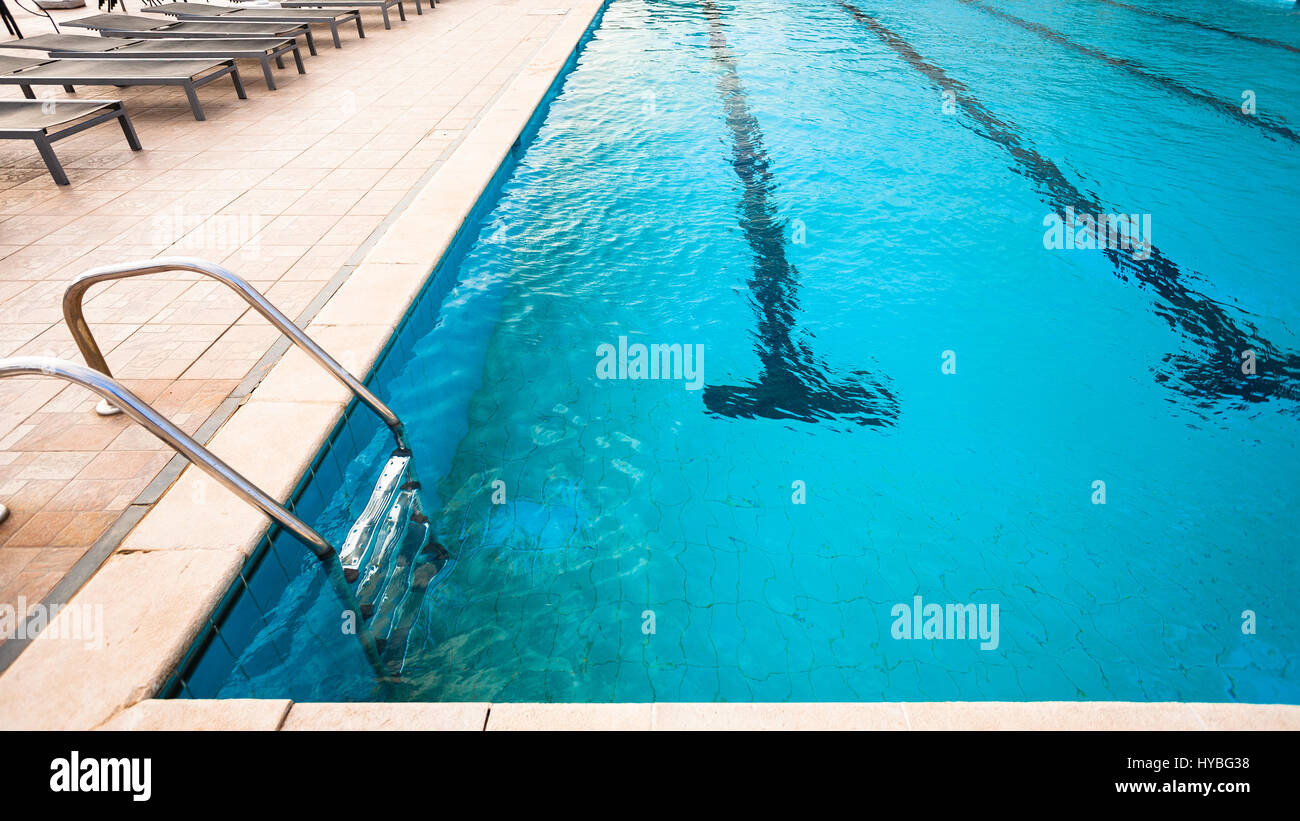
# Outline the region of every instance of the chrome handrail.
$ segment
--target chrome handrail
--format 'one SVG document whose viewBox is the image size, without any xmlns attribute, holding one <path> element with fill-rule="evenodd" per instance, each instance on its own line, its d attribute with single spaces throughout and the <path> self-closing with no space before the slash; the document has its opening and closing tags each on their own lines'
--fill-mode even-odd
<svg viewBox="0 0 1300 821">
<path fill-rule="evenodd" d="M 394 434 L 399 448 L 409 449 L 403 424 L 397 415 L 246 281 L 229 270 L 201 259 L 188 257 L 165 257 L 155 259 L 96 267 L 82 274 L 67 287 L 63 299 L 63 314 L 70 331 L 87 364 L 92 368 L 110 376 L 111 372 L 84 317 L 82 302 L 86 291 L 96 283 L 177 270 L 188 271 L 216 279 L 236 291 L 242 298 L 310 357 L 328 371 L 381 418 Z M 102 405 L 97 410 L 103 415 L 113 414 L 116 410 Z"/>
<path fill-rule="evenodd" d="M 23 356 L 0 360 L 0 378 L 35 375 L 53 376 L 82 386 L 111 401 L 133 419 L 222 485 L 263 512 L 303 541 L 323 562 L 335 557 L 335 549 L 316 531 L 251 482 L 110 376 L 79 364 L 50 357 Z"/>
<path fill-rule="evenodd" d="M 37 375 L 51 376 L 80 385 L 110 401 L 130 418 L 144 427 L 226 488 L 264 513 L 307 545 L 322 563 L 342 602 L 357 615 L 358 634 L 368 661 L 381 677 L 389 674 L 373 635 L 361 622 L 362 610 L 346 580 L 335 550 L 320 534 L 125 387 L 108 375 L 76 363 L 50 357 L 23 356 L 0 360 L 0 378 Z"/>
</svg>

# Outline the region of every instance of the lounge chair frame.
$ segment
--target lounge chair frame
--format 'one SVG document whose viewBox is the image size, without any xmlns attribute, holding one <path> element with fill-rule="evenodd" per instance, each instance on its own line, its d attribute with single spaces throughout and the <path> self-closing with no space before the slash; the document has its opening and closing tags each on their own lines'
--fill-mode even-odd
<svg viewBox="0 0 1300 821">
<path fill-rule="evenodd" d="M 262 11 L 264 9 L 252 9 L 232 6 L 228 12 L 207 12 L 185 11 L 167 7 L 173 5 L 183 5 L 183 3 L 165 3 L 160 6 L 148 6 L 140 8 L 141 12 L 166 15 L 181 21 L 238 23 L 243 22 L 302 22 L 308 25 L 315 24 L 328 25 L 335 48 L 342 48 L 339 26 L 350 21 L 355 22 L 359 37 L 365 39 L 364 25 L 359 10 L 354 7 L 340 8 L 331 7 L 336 13 L 335 17 L 296 21 L 286 18 L 280 20 L 268 17 L 258 17 L 241 15 L 236 12 L 247 10 Z M 295 9 L 285 9 L 286 12 L 292 13 Z"/>
<path fill-rule="evenodd" d="M 217 21 L 170 21 L 160 20 L 154 29 L 141 29 L 113 25 L 111 19 L 120 15 L 93 15 L 89 17 L 66 21 L 62 25 L 69 28 L 83 28 L 112 36 L 145 39 L 255 39 L 302 36 L 310 54 L 315 57 L 318 53 L 313 35 L 308 24 L 285 24 L 274 33 L 240 31 L 243 27 L 257 24 L 244 21 L 225 21 L 219 26 L 223 31 L 189 32 L 184 27 L 184 23 L 213 23 Z M 265 25 L 274 25 L 274 21 Z"/>
<path fill-rule="evenodd" d="M 340 7 L 363 8 L 378 8 L 382 15 L 385 30 L 391 29 L 391 23 L 389 9 L 396 5 L 400 21 L 406 21 L 407 17 L 404 7 L 404 0 L 279 0 L 280 7 L 289 9 L 298 8 L 327 8 Z M 417 15 L 423 15 L 421 0 L 414 0 Z M 249 0 L 233 0 L 237 3 L 251 2 Z M 435 0 L 429 0 L 431 11 Z"/>
<path fill-rule="evenodd" d="M 293 57 L 298 74 L 307 74 L 296 38 L 287 38 L 284 44 L 262 52 L 235 54 L 228 52 L 178 52 L 160 59 L 221 59 L 228 56 L 232 59 L 256 59 L 260 63 L 268 90 L 276 90 L 277 86 L 271 66 L 272 59 L 278 68 L 285 68 L 284 57 L 287 54 Z M 64 58 L 89 57 L 115 59 L 152 59 L 158 57 L 157 53 L 133 53 L 131 48 L 124 46 L 110 50 L 92 52 L 54 49 L 47 52 L 51 57 Z"/>
<path fill-rule="evenodd" d="M 53 142 L 78 133 L 113 119 L 117 119 L 132 152 L 143 149 L 122 101 L 112 100 L 73 101 L 80 105 L 99 103 L 102 107 L 99 111 L 92 110 L 67 124 L 58 124 L 36 128 L 0 128 L 0 139 L 31 139 L 35 144 L 50 174 L 58 185 L 67 186 L 70 182 L 52 146 Z"/>
<path fill-rule="evenodd" d="M 27 99 L 37 99 L 31 85 L 60 85 L 69 93 L 75 93 L 75 88 L 67 81 L 72 78 L 80 85 L 155 86 L 178 86 L 183 88 L 195 119 L 201 121 L 206 120 L 196 89 L 226 76 L 231 78 L 239 100 L 248 98 L 233 58 L 214 62 L 214 71 L 197 77 L 167 77 L 135 78 L 107 73 L 81 76 L 75 78 L 57 77 L 24 76 L 23 72 L 38 66 L 31 66 L 6 74 L 0 74 L 0 84 L 18 85 Z M 72 58 L 57 58 L 58 62 L 79 62 L 97 58 L 88 58 L 83 55 Z M 52 59 L 40 62 L 42 66 L 56 61 Z"/>
</svg>

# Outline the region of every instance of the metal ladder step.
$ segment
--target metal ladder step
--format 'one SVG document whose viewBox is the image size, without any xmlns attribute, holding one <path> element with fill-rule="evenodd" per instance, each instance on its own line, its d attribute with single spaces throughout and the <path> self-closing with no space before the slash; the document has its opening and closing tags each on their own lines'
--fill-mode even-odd
<svg viewBox="0 0 1300 821">
<path fill-rule="evenodd" d="M 410 451 L 399 448 L 392 455 L 381 472 L 362 513 L 350 529 L 339 556 L 348 582 L 354 583 L 361 611 L 390 665 L 399 665 L 406 652 L 406 641 L 428 584 L 446 568 L 451 557 L 432 537 L 432 527 L 424 513 L 419 482 L 414 473 Z"/>
</svg>

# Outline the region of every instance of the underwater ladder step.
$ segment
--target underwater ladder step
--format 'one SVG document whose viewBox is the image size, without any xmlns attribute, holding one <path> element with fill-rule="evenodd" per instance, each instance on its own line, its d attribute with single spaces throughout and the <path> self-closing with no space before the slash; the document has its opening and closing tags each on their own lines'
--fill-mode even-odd
<svg viewBox="0 0 1300 821">
<path fill-rule="evenodd" d="M 367 620 L 384 655 L 399 660 L 404 656 L 406 637 L 418 611 L 427 584 L 442 570 L 450 556 L 443 547 L 431 539 L 432 528 L 425 514 L 410 450 L 396 449 L 382 470 L 363 512 L 350 529 L 339 555 L 346 581 L 355 584 L 362 617 Z"/>
</svg>

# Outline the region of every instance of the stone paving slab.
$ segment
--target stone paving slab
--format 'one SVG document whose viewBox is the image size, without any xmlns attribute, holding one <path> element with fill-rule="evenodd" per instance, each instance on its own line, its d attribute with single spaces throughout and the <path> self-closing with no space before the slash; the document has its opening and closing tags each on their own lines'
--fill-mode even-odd
<svg viewBox="0 0 1300 821">
<path fill-rule="evenodd" d="M 1300 707 L 1287 705 L 1134 703 L 1128 702 L 758 703 L 640 703 L 618 704 L 465 703 L 290 703 L 276 700 L 152 700 L 137 705 L 100 729 L 441 730 L 541 731 L 646 730 L 672 731 L 1015 730 L 1300 730 Z"/>
<path fill-rule="evenodd" d="M 115 716 L 96 729 L 110 731 L 146 730 L 151 731 L 218 730 L 247 731 L 263 730 L 270 731 L 281 729 L 292 704 L 287 700 L 232 699 L 228 700 L 169 700 L 151 699 L 139 703 Z"/>
<path fill-rule="evenodd" d="M 118 554 L 111 558 L 0 678 L 0 729 L 89 729 L 158 692 L 238 573 L 243 557 L 231 551 L 178 550 Z"/>
<path fill-rule="evenodd" d="M 482 731 L 487 720 L 489 704 L 485 703 L 452 703 L 298 703 L 293 705 L 281 729 L 294 731 L 351 730 L 433 730 Z"/>
</svg>

